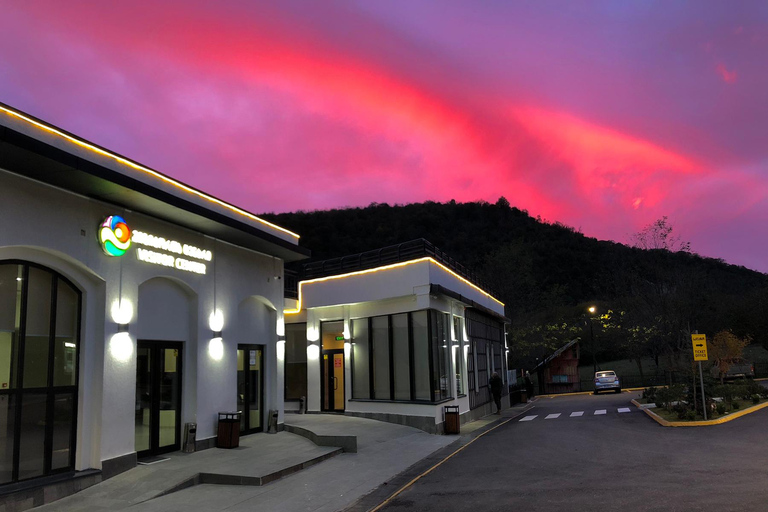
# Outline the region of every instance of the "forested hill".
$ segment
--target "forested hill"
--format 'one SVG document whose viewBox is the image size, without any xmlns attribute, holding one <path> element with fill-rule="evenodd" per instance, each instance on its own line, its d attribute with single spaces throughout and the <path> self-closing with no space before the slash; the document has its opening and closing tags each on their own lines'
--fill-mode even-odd
<svg viewBox="0 0 768 512">
<path fill-rule="evenodd" d="M 603 309 L 631 309 L 634 301 L 646 294 L 648 303 L 658 300 L 653 294 L 663 293 L 666 301 L 672 291 L 675 300 L 694 300 L 697 309 L 690 314 L 716 324 L 711 327 L 737 328 L 742 332 L 755 335 L 755 319 L 740 319 L 740 326 L 732 325 L 736 316 L 744 316 L 740 306 L 743 300 L 761 301 L 766 298 L 767 275 L 689 253 L 664 250 L 644 250 L 587 237 L 572 228 L 557 223 L 551 224 L 532 217 L 526 212 L 510 206 L 505 198 L 494 204 L 483 202 L 441 204 L 433 202 L 395 206 L 374 203 L 367 207 L 262 215 L 266 219 L 299 233 L 302 245 L 312 251 L 314 261 L 362 252 L 419 238 L 425 238 L 463 264 L 479 272 L 486 282 L 492 283 L 494 293 L 507 305 L 507 314 L 517 325 L 528 325 L 578 316 L 584 304 L 597 301 Z M 705 320 L 689 317 L 688 322 Z"/>
</svg>

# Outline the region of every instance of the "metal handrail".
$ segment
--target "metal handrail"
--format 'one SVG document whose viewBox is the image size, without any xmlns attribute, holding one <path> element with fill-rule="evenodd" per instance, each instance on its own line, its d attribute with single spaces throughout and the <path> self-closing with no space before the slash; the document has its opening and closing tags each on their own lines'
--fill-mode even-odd
<svg viewBox="0 0 768 512">
<path fill-rule="evenodd" d="M 483 283 L 476 272 L 471 271 L 444 252 L 425 239 L 421 238 L 361 253 L 307 263 L 302 266 L 296 279 L 296 287 L 299 280 L 307 280 L 356 271 L 369 269 L 410 260 L 426 256 L 431 257 L 466 279 L 490 293 L 493 294 L 487 283 Z M 286 274 L 286 293 L 288 293 L 289 280 Z"/>
</svg>

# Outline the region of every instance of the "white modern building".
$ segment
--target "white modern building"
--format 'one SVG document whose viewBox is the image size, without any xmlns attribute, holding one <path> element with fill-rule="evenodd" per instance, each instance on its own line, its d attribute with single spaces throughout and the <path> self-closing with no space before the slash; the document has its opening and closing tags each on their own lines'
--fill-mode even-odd
<svg viewBox="0 0 768 512">
<path fill-rule="evenodd" d="M 278 422 L 283 423 L 284 383 L 283 264 L 308 257 L 296 234 L 9 107 L 0 104 L 0 492 L 88 475 L 101 480 L 134 466 L 141 457 L 180 449 L 184 424 L 197 423 L 197 450 L 215 445 L 218 412 L 242 410 L 241 433 L 263 431 L 271 409 L 279 412 Z"/>
<path fill-rule="evenodd" d="M 305 397 L 306 412 L 335 412 L 409 425 L 434 433 L 444 432 L 444 406 L 457 406 L 462 423 L 495 411 L 488 386 L 488 377 L 497 371 L 507 384 L 504 305 L 476 283 L 475 277 L 424 239 L 376 251 L 304 265 L 296 299 L 286 299 L 286 411 L 300 408 L 300 398 Z M 505 407 L 509 405 L 506 384 L 503 401 Z"/>
</svg>

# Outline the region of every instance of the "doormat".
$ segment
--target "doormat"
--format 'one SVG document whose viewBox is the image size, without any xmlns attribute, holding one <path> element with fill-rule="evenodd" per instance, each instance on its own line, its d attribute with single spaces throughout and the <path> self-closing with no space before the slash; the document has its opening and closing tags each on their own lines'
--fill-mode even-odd
<svg viewBox="0 0 768 512">
<path fill-rule="evenodd" d="M 169 460 L 169 458 L 165 457 L 154 456 L 150 456 L 150 457 L 143 458 L 138 460 L 137 463 L 140 465 L 150 465 Z"/>
</svg>

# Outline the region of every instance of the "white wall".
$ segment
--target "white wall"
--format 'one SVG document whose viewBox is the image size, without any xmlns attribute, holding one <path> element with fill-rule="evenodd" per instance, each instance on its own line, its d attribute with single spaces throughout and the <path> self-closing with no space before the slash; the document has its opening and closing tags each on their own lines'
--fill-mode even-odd
<svg viewBox="0 0 768 512">
<path fill-rule="evenodd" d="M 282 275 L 283 261 L 228 244 L 189 230 L 115 206 L 85 198 L 0 170 L 0 259 L 12 258 L 36 262 L 66 275 L 83 293 L 83 310 L 77 444 L 77 469 L 98 468 L 101 461 L 134 452 L 133 414 L 135 403 L 136 340 L 143 337 L 185 341 L 183 403 L 183 421 L 197 421 L 199 439 L 215 436 L 215 412 L 233 409 L 236 396 L 236 348 L 241 338 L 236 329 L 239 304 L 250 297 L 260 297 L 268 312 L 260 316 L 258 334 L 266 345 L 265 366 L 270 383 L 268 407 L 282 409 L 282 380 L 277 368 L 275 347 L 277 311 L 283 310 L 283 281 L 274 277 Z M 98 226 L 108 215 L 122 215 L 132 228 L 211 250 L 214 254 L 204 276 L 138 261 L 133 249 L 119 259 L 103 254 L 97 238 Z M 110 314 L 112 304 L 120 300 L 131 302 L 135 311 L 128 330 L 129 340 L 112 344 L 117 327 Z M 165 301 L 140 292 L 140 286 L 153 288 L 156 277 L 174 281 L 189 299 L 182 312 L 179 297 Z M 223 342 L 224 354 L 221 360 L 212 359 L 209 350 L 212 333 L 208 325 L 209 314 L 219 308 L 224 314 Z M 162 322 L 165 315 L 188 317 L 186 321 Z M 127 358 L 118 357 L 121 346 Z"/>
</svg>

